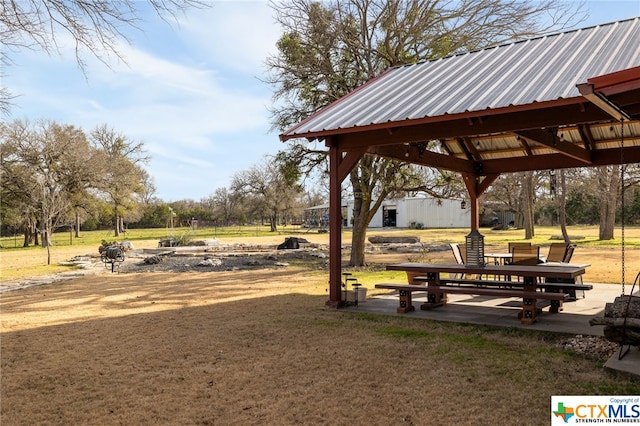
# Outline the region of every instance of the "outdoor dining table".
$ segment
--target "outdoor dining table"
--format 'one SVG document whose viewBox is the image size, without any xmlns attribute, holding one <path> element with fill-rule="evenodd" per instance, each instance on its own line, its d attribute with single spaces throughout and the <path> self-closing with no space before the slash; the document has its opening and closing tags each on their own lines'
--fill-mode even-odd
<svg viewBox="0 0 640 426">
<path fill-rule="evenodd" d="M 491 252 L 489 253 L 485 253 L 484 256 L 486 260 L 491 260 L 495 264 L 504 264 L 508 263 L 507 260 L 511 260 L 513 256 L 512 253 L 506 252 Z M 539 256 L 539 260 L 544 263 L 545 261 L 545 256 Z"/>
<path fill-rule="evenodd" d="M 447 283 L 455 282 L 455 279 L 450 279 L 442 274 L 454 274 L 460 276 L 476 276 L 480 277 L 488 275 L 522 277 L 521 286 L 516 289 L 509 289 L 510 294 L 514 296 L 522 293 L 523 301 L 521 319 L 523 323 L 532 323 L 536 321 L 538 313 L 536 298 L 532 295 L 543 294 L 540 290 L 544 286 L 543 279 L 547 278 L 573 280 L 579 279 L 585 272 L 587 265 L 563 264 L 555 263 L 551 265 L 542 264 L 536 265 L 498 265 L 494 264 L 478 265 L 454 264 L 433 264 L 409 262 L 405 263 L 387 265 L 386 270 L 405 271 L 410 278 L 419 275 L 424 276 L 427 285 L 425 289 L 429 294 L 429 303 L 435 306 L 443 305 L 446 301 L 444 294 L 449 289 L 454 290 Z M 465 282 L 470 286 L 464 290 L 473 292 L 477 289 L 478 294 L 487 292 L 482 279 L 466 279 Z M 429 291 L 430 285 L 434 289 Z"/>
<path fill-rule="evenodd" d="M 484 256 L 486 260 L 491 260 L 493 264 L 505 264 L 506 260 L 510 260 L 512 258 L 512 254 L 508 252 L 494 252 L 490 253 L 485 253 Z"/>
</svg>

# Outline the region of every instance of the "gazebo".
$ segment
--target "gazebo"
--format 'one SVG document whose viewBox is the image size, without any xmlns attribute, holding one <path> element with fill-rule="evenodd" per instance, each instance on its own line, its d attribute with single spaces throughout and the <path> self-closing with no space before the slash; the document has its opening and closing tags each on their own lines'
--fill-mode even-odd
<svg viewBox="0 0 640 426">
<path fill-rule="evenodd" d="M 341 306 L 341 183 L 364 154 L 375 155 L 457 172 L 462 175 L 471 201 L 471 231 L 477 230 L 479 225 L 478 199 L 501 173 L 636 163 L 640 160 L 640 17 L 632 19 L 551 35 L 426 62 L 392 68 L 309 117 L 279 136 L 282 141 L 298 138 L 323 141 L 329 150 L 330 166 L 329 228 L 330 232 L 330 297 L 327 305 Z"/>
</svg>

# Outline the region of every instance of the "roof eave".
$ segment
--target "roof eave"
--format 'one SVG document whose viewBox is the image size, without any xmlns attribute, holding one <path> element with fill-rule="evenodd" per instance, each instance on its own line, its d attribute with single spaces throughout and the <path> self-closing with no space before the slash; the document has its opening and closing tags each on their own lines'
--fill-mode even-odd
<svg viewBox="0 0 640 426">
<path fill-rule="evenodd" d="M 332 136 L 385 129 L 394 129 L 419 125 L 458 120 L 467 120 L 471 121 L 475 119 L 518 112 L 522 112 L 539 110 L 570 105 L 577 105 L 590 102 L 583 96 L 569 98 L 559 99 L 549 101 L 539 102 L 522 105 L 512 105 L 505 107 L 475 111 L 466 111 L 462 113 L 441 115 L 432 117 L 426 117 L 418 119 L 411 119 L 382 123 L 377 123 L 364 126 L 356 126 L 347 128 L 331 129 L 313 132 L 309 132 L 296 134 L 291 132 L 293 128 L 279 136 L 281 141 L 285 142 L 286 140 L 305 138 L 309 140 L 322 139 Z"/>
</svg>

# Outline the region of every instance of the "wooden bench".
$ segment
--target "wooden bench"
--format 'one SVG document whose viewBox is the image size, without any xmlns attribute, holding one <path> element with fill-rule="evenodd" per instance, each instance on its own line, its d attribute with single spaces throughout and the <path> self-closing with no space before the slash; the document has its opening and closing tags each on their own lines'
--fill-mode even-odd
<svg viewBox="0 0 640 426">
<path fill-rule="evenodd" d="M 399 291 L 400 304 L 396 311 L 399 313 L 405 313 L 416 310 L 415 309 L 412 304 L 412 292 L 418 291 L 423 292 L 427 292 L 427 286 L 423 285 L 401 284 L 376 284 L 375 288 L 387 289 L 391 289 Z"/>
<path fill-rule="evenodd" d="M 426 310 L 443 305 L 447 299 L 443 296 L 447 294 L 462 294 L 479 295 L 508 298 L 513 297 L 523 298 L 523 309 L 518 316 L 524 321 L 526 321 L 527 312 L 524 307 L 532 304 L 532 300 L 551 300 L 550 313 L 556 313 L 562 310 L 562 303 L 568 297 L 568 293 L 557 292 L 525 291 L 521 289 L 507 288 L 495 288 L 483 287 L 475 285 L 460 285 L 456 286 L 448 285 L 435 285 L 395 284 L 384 283 L 375 285 L 376 288 L 397 290 L 399 293 L 399 306 L 396 311 L 399 313 L 406 313 L 416 310 L 412 303 L 412 292 L 427 292 L 427 303 L 421 304 L 421 310 Z M 440 282 L 447 281 L 451 280 L 441 280 Z M 441 297 L 436 297 L 439 293 Z M 468 280 L 474 282 L 477 280 Z M 458 282 L 461 280 L 454 280 Z"/>
<path fill-rule="evenodd" d="M 440 284 L 463 286 L 486 287 L 514 288 L 520 288 L 524 287 L 524 282 L 520 281 L 502 280 L 474 279 L 454 278 L 449 279 L 439 279 Z M 537 287 L 542 289 L 547 292 L 552 292 L 569 293 L 569 299 L 576 299 L 576 291 L 588 291 L 593 289 L 593 285 L 589 284 L 576 284 L 568 282 L 545 282 L 537 284 Z M 423 282 L 427 283 L 430 278 L 423 276 L 412 277 L 414 281 Z"/>
<path fill-rule="evenodd" d="M 577 300 L 577 291 L 588 291 L 593 289 L 593 285 L 589 284 L 577 284 L 565 282 L 546 282 L 539 284 L 539 286 L 549 292 L 560 292 L 569 294 L 568 300 Z"/>
<path fill-rule="evenodd" d="M 520 281 L 502 280 L 476 279 L 460 278 L 441 278 L 437 281 L 441 284 L 463 286 L 486 287 L 523 287 L 524 283 Z M 419 276 L 415 277 L 412 277 L 414 281 L 422 282 L 426 283 L 431 280 L 429 277 L 423 276 Z"/>
<path fill-rule="evenodd" d="M 443 305 L 446 301 L 446 293 L 454 293 L 484 295 L 496 297 L 522 297 L 522 309 L 519 316 L 523 324 L 533 324 L 541 310 L 538 306 L 538 299 L 549 300 L 551 304 L 550 312 L 558 312 L 567 296 L 564 286 L 556 286 L 555 282 L 565 284 L 570 287 L 580 280 L 588 265 L 553 264 L 539 265 L 505 265 L 483 264 L 479 265 L 457 264 L 439 264 L 407 262 L 397 264 L 387 265 L 387 270 L 406 272 L 411 286 L 426 280 L 425 290 L 428 294 L 428 302 L 420 308 L 425 309 Z M 412 311 L 411 298 L 412 291 L 421 291 L 421 286 L 412 289 L 408 287 L 392 288 L 401 292 L 401 308 L 397 311 L 404 312 Z M 492 275 L 498 277 L 519 277 L 518 280 L 481 279 Z M 554 284 L 546 287 L 542 280 L 549 281 Z M 415 277 L 424 277 L 417 281 Z"/>
</svg>

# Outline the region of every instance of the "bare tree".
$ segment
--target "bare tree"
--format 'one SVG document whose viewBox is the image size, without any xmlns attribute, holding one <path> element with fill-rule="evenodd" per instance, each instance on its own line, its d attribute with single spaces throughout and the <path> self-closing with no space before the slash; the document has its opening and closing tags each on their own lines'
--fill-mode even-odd
<svg viewBox="0 0 640 426">
<path fill-rule="evenodd" d="M 61 225 L 70 223 L 74 202 L 90 187 L 95 184 L 91 168 L 91 149 L 83 131 L 72 126 L 43 121 L 36 124 L 20 121 L 16 121 L 2 127 L 1 147 L 3 186 L 3 203 L 10 205 L 15 209 L 21 209 L 24 216 L 24 222 L 29 228 L 25 233 L 25 245 L 29 243 L 26 237 L 34 224 L 40 233 L 42 246 L 50 248 L 52 232 Z"/>
<path fill-rule="evenodd" d="M 251 168 L 249 170 L 237 173 L 232 179 L 231 189 L 234 194 L 242 195 L 246 199 L 250 199 L 251 203 L 256 210 L 267 217 L 269 221 L 271 231 L 276 233 L 278 225 L 283 213 L 291 209 L 301 192 L 301 188 L 296 184 L 292 184 L 288 182 L 281 170 L 278 163 L 274 161 L 270 161 L 265 159 L 262 163 Z"/>
<path fill-rule="evenodd" d="M 141 168 L 140 174 L 142 185 L 141 191 L 137 194 L 139 197 L 140 201 L 145 207 L 151 205 L 156 199 L 156 194 L 157 188 L 155 184 L 152 176 L 145 170 Z"/>
<path fill-rule="evenodd" d="M 229 190 L 225 187 L 216 189 L 211 199 L 211 203 L 213 207 L 214 215 L 221 220 L 222 224 L 227 226 L 240 217 L 239 211 L 241 198 L 239 194 Z"/>
<path fill-rule="evenodd" d="M 0 123 L 0 182 L 0 199 L 2 218 L 3 223 L 7 223 L 7 218 L 12 217 L 14 221 L 14 226 L 23 228 L 24 237 L 23 245 L 27 247 L 33 242 L 38 245 L 37 226 L 37 215 L 39 211 L 38 205 L 33 199 L 33 195 L 36 190 L 35 175 L 32 171 L 31 163 L 28 159 L 36 156 L 30 154 L 27 158 L 26 153 L 34 150 L 25 148 L 36 145 L 34 132 L 30 123 L 22 121 L 18 121 L 11 123 Z"/>
<path fill-rule="evenodd" d="M 142 11 L 150 7 L 161 17 L 166 20 L 173 19 L 190 8 L 198 8 L 207 7 L 207 2 L 198 0 L 127 0 L 105 1 L 63 0 L 22 0 L 20 1 L 1 1 L 0 14 L 0 60 L 5 67 L 10 63 L 10 52 L 26 49 L 39 50 L 52 54 L 59 51 L 62 38 L 69 35 L 75 44 L 74 49 L 78 65 L 84 70 L 85 64 L 85 55 L 92 55 L 107 64 L 107 59 L 111 54 L 123 60 L 117 48 L 117 41 L 130 42 L 125 30 L 133 28 L 140 29 L 142 25 Z M 7 87 L 1 87 L 0 92 L 0 112 L 9 112 L 11 96 Z"/>
</svg>

